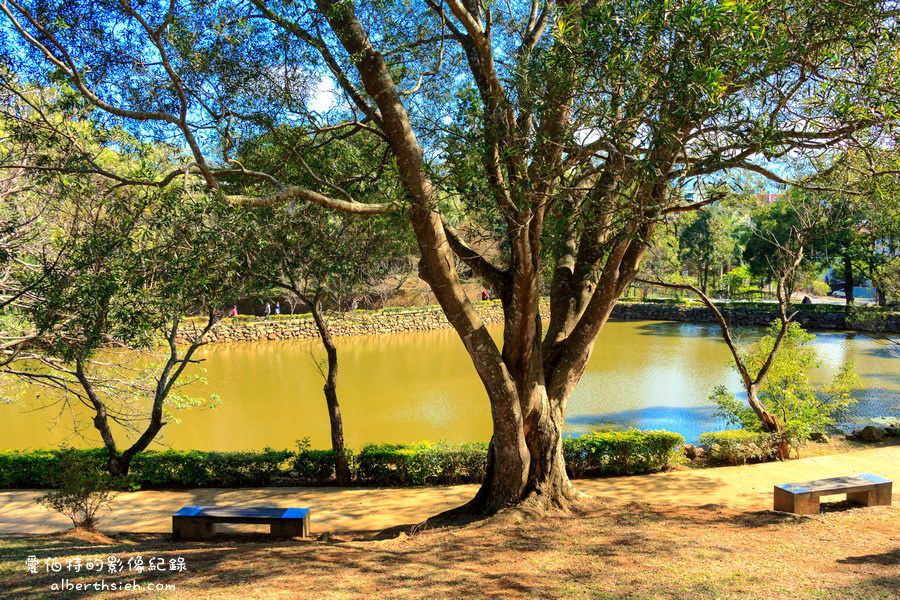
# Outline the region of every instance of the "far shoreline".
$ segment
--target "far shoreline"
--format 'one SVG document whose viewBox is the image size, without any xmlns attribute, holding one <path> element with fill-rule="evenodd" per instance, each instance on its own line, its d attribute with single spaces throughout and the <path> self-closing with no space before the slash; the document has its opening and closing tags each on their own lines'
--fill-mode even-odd
<svg viewBox="0 0 900 600">
<path fill-rule="evenodd" d="M 334 337 L 366 336 L 451 329 L 450 324 L 438 304 L 413 307 L 388 307 L 382 310 L 360 310 L 332 314 L 329 318 L 329 326 Z M 211 329 L 206 338 L 209 343 L 229 343 L 253 341 L 316 338 L 318 334 L 310 314 L 271 315 L 267 317 L 246 315 L 224 318 Z M 875 307 L 850 307 L 828 304 L 796 304 L 794 321 L 811 330 L 856 331 L 874 335 L 900 332 L 900 312 L 889 311 L 877 333 L 860 326 L 857 314 L 885 310 Z M 626 299 L 617 303 L 610 316 L 611 320 L 631 321 L 650 320 L 710 324 L 715 324 L 715 318 L 707 308 L 696 302 L 671 300 L 634 300 Z M 731 324 L 741 326 L 765 326 L 777 317 L 777 305 L 763 302 L 738 302 L 719 302 L 722 313 Z M 474 301 L 474 307 L 486 324 L 502 323 L 503 315 L 500 300 Z M 549 314 L 549 301 L 545 298 L 541 300 L 541 314 Z M 192 331 L 190 326 L 182 328 L 182 336 Z"/>
</svg>

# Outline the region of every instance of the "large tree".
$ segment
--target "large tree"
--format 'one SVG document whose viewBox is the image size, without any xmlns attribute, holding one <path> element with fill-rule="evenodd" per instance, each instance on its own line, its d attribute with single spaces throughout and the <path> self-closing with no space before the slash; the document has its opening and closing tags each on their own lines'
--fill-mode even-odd
<svg viewBox="0 0 900 600">
<path fill-rule="evenodd" d="M 842 190 L 837 193 L 819 193 L 820 201 L 832 201 L 832 196 L 844 196 L 846 201 L 851 201 L 854 209 L 848 216 L 843 228 L 839 230 L 829 239 L 832 256 L 841 254 L 846 271 L 856 270 L 869 279 L 875 288 L 877 302 L 881 305 L 900 300 L 900 153 L 895 147 L 888 150 L 868 149 L 850 152 L 842 155 L 836 166 L 823 177 L 825 185 Z M 846 284 L 847 299 L 853 298 Z M 852 277 L 845 276 L 845 281 L 852 281 Z"/>
<path fill-rule="evenodd" d="M 422 0 L 391 2 L 233 0 L 171 3 L 5 0 L 0 9 L 6 15 L 4 55 L 19 77 L 63 80 L 95 107 L 97 118 L 114 121 L 142 136 L 180 137 L 188 153 L 182 170 L 157 176 L 199 178 L 211 193 L 228 193 L 227 181 L 256 181 L 254 192 L 229 196 L 232 201 L 272 204 L 293 198 L 358 215 L 385 212 L 395 203 L 363 204 L 323 170 L 310 187 L 284 183 L 276 174 L 245 169 L 232 155 L 241 138 L 286 123 L 306 128 L 321 143 L 363 131 L 377 136 L 403 187 L 403 202 L 421 251 L 419 270 L 466 347 L 489 398 L 493 427 L 486 480 L 465 511 L 483 513 L 525 503 L 537 508 L 565 506 L 577 495 L 565 472 L 560 438 L 567 404 L 614 304 L 629 284 L 661 218 L 711 203 L 717 196 L 687 202 L 679 191 L 687 181 L 716 179 L 731 169 L 747 169 L 781 181 L 760 159 L 824 151 L 836 145 L 876 140 L 896 119 L 897 57 L 894 44 L 895 6 L 891 0 L 796 0 L 698 0 L 599 2 L 578 0 L 487 3 L 476 0 Z M 503 346 L 496 344 L 464 293 L 457 272 L 457 258 L 488 282 L 503 303 Z M 454 201 L 494 224 L 506 253 L 495 261 L 476 251 L 444 218 L 443 207 Z M 539 314 L 543 274 L 549 279 L 550 315 Z M 309 102 L 312 94 L 334 88 L 335 103 Z M 283 161 L 304 162 L 285 147 Z"/>
</svg>

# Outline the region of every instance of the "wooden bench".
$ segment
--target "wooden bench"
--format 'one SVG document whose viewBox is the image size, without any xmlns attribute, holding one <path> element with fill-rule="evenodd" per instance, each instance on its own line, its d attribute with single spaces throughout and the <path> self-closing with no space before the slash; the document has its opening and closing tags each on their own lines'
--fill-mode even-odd
<svg viewBox="0 0 900 600">
<path fill-rule="evenodd" d="M 305 537 L 309 535 L 310 508 L 246 507 L 248 508 L 187 506 L 172 515 L 173 541 L 184 539 L 206 540 L 214 537 L 215 523 L 269 524 L 271 536 L 276 538 Z"/>
<path fill-rule="evenodd" d="M 819 500 L 821 496 L 845 494 L 848 501 L 864 506 L 891 505 L 892 482 L 879 476 L 870 474 L 830 478 L 800 483 L 776 485 L 774 489 L 774 510 L 799 514 L 817 514 L 820 509 Z"/>
</svg>

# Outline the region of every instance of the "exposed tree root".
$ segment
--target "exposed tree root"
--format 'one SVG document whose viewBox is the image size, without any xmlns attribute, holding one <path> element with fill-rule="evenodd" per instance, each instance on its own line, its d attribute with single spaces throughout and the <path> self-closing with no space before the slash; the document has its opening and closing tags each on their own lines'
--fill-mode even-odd
<svg viewBox="0 0 900 600">
<path fill-rule="evenodd" d="M 486 505 L 481 494 L 477 495 L 468 502 L 433 516 L 420 523 L 395 526 L 379 532 L 373 539 L 379 540 L 396 538 L 402 535 L 411 535 L 428 529 L 464 527 L 476 524 L 480 526 L 513 525 L 521 523 L 538 521 L 549 515 L 583 510 L 594 498 L 576 489 L 570 484 L 566 493 L 551 496 L 535 491 L 527 493 L 523 499 L 518 502 L 492 510 Z"/>
</svg>

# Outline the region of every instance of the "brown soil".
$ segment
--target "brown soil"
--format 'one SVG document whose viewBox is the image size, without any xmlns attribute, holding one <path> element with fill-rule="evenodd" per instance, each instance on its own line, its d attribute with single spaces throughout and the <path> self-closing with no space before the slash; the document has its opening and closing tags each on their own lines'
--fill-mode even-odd
<svg viewBox="0 0 900 600">
<path fill-rule="evenodd" d="M 481 597 L 700 598 L 895 598 L 900 596 L 900 506 L 851 508 L 844 503 L 825 504 L 821 516 L 800 517 L 764 511 L 756 512 L 588 500 L 575 511 L 521 524 L 483 522 L 460 528 L 420 531 L 381 541 L 341 536 L 328 542 L 303 541 L 271 542 L 265 535 L 224 535 L 209 543 L 171 543 L 166 535 L 154 534 L 123 534 L 108 540 L 76 534 L 0 538 L 0 589 L 5 597 L 84 597 L 86 592 L 53 593 L 50 586 L 64 577 L 79 583 L 99 582 L 99 575 L 73 572 L 28 574 L 24 564 L 28 556 L 69 558 L 98 556 L 185 558 L 187 572 L 106 573 L 105 583 L 172 584 L 173 590 L 153 593 L 153 597 L 190 598 L 477 598 Z M 133 592 L 107 592 L 103 597 L 129 597 Z"/>
<path fill-rule="evenodd" d="M 886 447 L 900 445 L 900 438 L 894 437 L 887 437 L 881 442 L 861 442 L 843 435 L 835 435 L 830 438 L 828 443 L 807 442 L 799 451 L 799 458 L 806 458 L 816 456 L 821 456 L 838 454 L 873 448 Z"/>
</svg>

